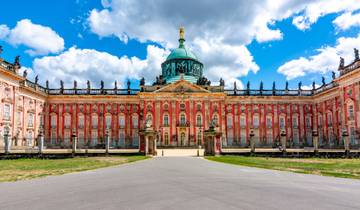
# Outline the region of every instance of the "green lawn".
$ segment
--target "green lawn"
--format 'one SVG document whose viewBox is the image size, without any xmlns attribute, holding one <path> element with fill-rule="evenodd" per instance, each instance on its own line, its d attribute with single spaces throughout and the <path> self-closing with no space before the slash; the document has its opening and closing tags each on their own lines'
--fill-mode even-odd
<svg viewBox="0 0 360 210">
<path fill-rule="evenodd" d="M 256 167 L 270 169 L 295 172 L 300 173 L 313 174 L 346 178 L 351 178 L 360 179 L 360 159 L 333 159 L 311 158 L 277 158 L 255 157 L 233 156 L 228 156 L 210 157 L 206 157 L 206 159 L 221 162 L 252 167 Z"/>
<path fill-rule="evenodd" d="M 7 160 L 0 160 L 0 182 L 13 181 L 28 179 L 52 175 L 59 175 L 67 173 L 89 170 L 132 162 L 134 161 L 146 159 L 146 156 L 112 156 L 108 157 L 81 157 L 62 159 L 39 159 L 35 158 Z"/>
</svg>

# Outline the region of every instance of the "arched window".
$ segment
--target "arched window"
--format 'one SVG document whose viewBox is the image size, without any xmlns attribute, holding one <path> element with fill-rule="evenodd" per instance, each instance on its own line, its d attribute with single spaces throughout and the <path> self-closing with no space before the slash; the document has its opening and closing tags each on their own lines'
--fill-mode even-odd
<svg viewBox="0 0 360 210">
<path fill-rule="evenodd" d="M 137 115 L 133 115 L 132 118 L 133 129 L 134 128 L 138 128 L 138 116 Z"/>
<path fill-rule="evenodd" d="M 67 113 L 64 117 L 64 127 L 66 128 L 70 128 L 71 124 L 71 116 L 68 114 Z"/>
<path fill-rule="evenodd" d="M 138 146 L 139 142 L 139 137 L 137 132 L 134 132 L 133 136 L 133 140 L 132 145 L 134 146 Z"/>
<path fill-rule="evenodd" d="M 32 131 L 28 131 L 27 136 L 27 146 L 32 146 L 33 135 Z"/>
<path fill-rule="evenodd" d="M 95 113 L 93 116 L 92 114 L 92 122 L 91 120 L 92 124 L 92 128 L 97 128 L 98 126 L 98 117 Z"/>
<path fill-rule="evenodd" d="M 240 119 L 240 124 L 241 128 L 245 128 L 246 126 L 246 117 L 245 116 L 241 116 Z"/>
<path fill-rule="evenodd" d="M 119 146 L 121 147 L 125 146 L 125 134 L 123 130 L 122 129 L 119 133 Z"/>
<path fill-rule="evenodd" d="M 120 115 L 119 118 L 119 127 L 121 128 L 125 128 L 125 116 L 124 115 Z"/>
<path fill-rule="evenodd" d="M 285 129 L 286 123 L 285 122 L 285 118 L 283 115 L 281 118 L 280 116 L 279 123 L 280 125 L 280 129 Z"/>
<path fill-rule="evenodd" d="M 266 124 L 267 128 L 272 128 L 272 117 L 270 116 L 269 115 L 266 119 Z"/>
<path fill-rule="evenodd" d="M 216 113 L 213 117 L 213 118 L 215 125 L 218 125 L 218 117 Z"/>
<path fill-rule="evenodd" d="M 327 116 L 328 123 L 328 127 L 329 125 L 331 128 L 332 124 L 332 114 L 330 111 Z"/>
<path fill-rule="evenodd" d="M 106 128 L 109 129 L 111 127 L 112 117 L 111 115 L 106 115 L 105 119 L 106 123 Z"/>
<path fill-rule="evenodd" d="M 254 128 L 258 128 L 259 126 L 259 117 L 258 116 L 254 116 L 253 119 L 253 124 Z"/>
<path fill-rule="evenodd" d="M 198 132 L 197 135 L 197 144 L 200 145 L 202 144 L 202 137 L 201 132 Z"/>
<path fill-rule="evenodd" d="M 56 128 L 57 126 L 57 116 L 55 115 L 51 115 L 51 128 Z"/>
<path fill-rule="evenodd" d="M 181 114 L 180 117 L 180 123 L 181 125 L 185 125 L 186 123 L 186 118 L 185 114 Z"/>
<path fill-rule="evenodd" d="M 84 115 L 79 115 L 78 120 L 78 127 L 79 129 L 83 129 L 84 127 L 84 123 L 85 125 L 84 120 Z"/>
<path fill-rule="evenodd" d="M 298 128 L 298 120 L 297 116 L 294 116 L 292 119 L 292 124 L 293 128 Z"/>
<path fill-rule="evenodd" d="M 34 121 L 34 114 L 33 113 L 29 113 L 28 116 L 28 127 L 33 127 Z"/>
<path fill-rule="evenodd" d="M 165 114 L 163 118 L 163 125 L 166 127 L 170 126 L 169 125 L 169 118 L 168 114 Z"/>
<path fill-rule="evenodd" d="M 354 106 L 353 105 L 349 105 L 348 112 L 349 120 L 354 120 Z"/>
<path fill-rule="evenodd" d="M 164 134 L 165 145 L 169 145 L 169 136 L 167 132 Z"/>
<path fill-rule="evenodd" d="M 233 126 L 233 120 L 231 115 L 228 115 L 227 118 L 227 126 L 228 128 L 232 128 Z"/>
<path fill-rule="evenodd" d="M 196 126 L 201 127 L 202 125 L 202 119 L 201 115 L 197 115 L 196 120 Z"/>
</svg>

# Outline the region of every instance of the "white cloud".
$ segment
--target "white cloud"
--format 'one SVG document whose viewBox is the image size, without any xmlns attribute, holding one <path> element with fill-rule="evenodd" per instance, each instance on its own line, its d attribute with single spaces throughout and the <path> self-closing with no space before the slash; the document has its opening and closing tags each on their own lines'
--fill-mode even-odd
<svg viewBox="0 0 360 210">
<path fill-rule="evenodd" d="M 9 28 L 5 25 L 0 25 L 0 39 L 5 39 L 3 38 L 7 37 L 10 32 Z"/>
<path fill-rule="evenodd" d="M 310 28 L 310 26 L 316 22 L 319 18 L 328 14 L 348 12 L 352 12 L 357 10 L 360 9 L 360 4 L 359 0 L 317 0 L 310 3 L 306 4 L 304 9 L 302 11 L 301 9 L 301 14 L 293 18 L 293 23 L 298 29 L 303 30 Z"/>
<path fill-rule="evenodd" d="M 204 63 L 206 71 L 203 73 L 212 81 L 218 82 L 220 78 L 223 78 L 227 87 L 232 87 L 234 82 L 237 82 L 238 87 L 242 87 L 242 82 L 236 78 L 238 77 L 245 76 L 251 71 L 255 73 L 259 70 L 258 66 L 254 61 L 252 55 L 244 45 L 234 45 L 224 44 L 217 40 L 210 40 L 194 39 L 194 46 L 199 50 L 200 60 Z"/>
<path fill-rule="evenodd" d="M 249 71 L 256 73 L 259 69 L 246 46 L 254 40 L 260 43 L 283 39 L 283 35 L 280 29 L 276 28 L 276 22 L 289 18 L 293 18 L 293 24 L 301 30 L 307 29 L 321 17 L 328 14 L 350 12 L 355 11 L 360 8 L 359 0 L 349 0 L 345 2 L 341 0 L 302 0 L 296 1 L 288 0 L 270 1 L 256 0 L 252 1 L 242 0 L 230 0 L 225 3 L 220 0 L 207 1 L 203 0 L 194 1 L 190 0 L 177 1 L 163 0 L 154 1 L 116 0 L 102 0 L 103 9 L 92 9 L 88 18 L 90 30 L 101 37 L 114 36 L 126 43 L 130 39 L 136 39 L 141 42 L 152 41 L 159 43 L 167 49 L 177 47 L 177 27 L 185 25 L 187 43 L 191 43 L 194 50 L 200 57 L 205 66 L 205 73 L 213 82 L 217 82 L 220 77 L 232 82 L 225 82 L 228 84 L 237 81 L 239 77 L 247 75 Z M 308 69 L 311 61 L 304 58 L 287 64 L 290 67 Z M 294 78 L 306 74 L 305 70 L 296 71 L 297 75 L 284 66 L 282 71 L 289 72 L 289 78 Z M 320 58 L 313 57 L 319 60 L 328 67 L 332 67 L 334 61 L 324 61 Z M 322 56 L 330 56 L 324 52 Z M 298 65 L 306 65 L 303 67 L 298 67 Z"/>
<path fill-rule="evenodd" d="M 347 63 L 352 62 L 354 58 L 353 47 L 360 47 L 360 33 L 355 37 L 342 37 L 338 39 L 335 46 L 326 46 L 317 50 L 317 54 L 314 55 L 307 58 L 303 57 L 289 61 L 284 64 L 278 68 L 278 72 L 285 75 L 288 80 L 303 76 L 309 73 L 317 73 L 324 74 L 332 71 L 336 71 L 338 67 L 339 63 L 339 56 L 344 57 Z"/>
<path fill-rule="evenodd" d="M 57 53 L 61 52 L 64 48 L 64 41 L 62 37 L 61 37 L 54 31 L 51 28 L 37 24 L 32 23 L 30 19 L 24 19 L 19 21 L 18 21 L 16 26 L 11 30 L 5 25 L 0 25 L 0 38 L 15 46 L 24 45 L 31 48 L 25 52 L 31 55 L 46 55 L 50 53 Z"/>
<path fill-rule="evenodd" d="M 163 61 L 168 52 L 155 46 L 149 45 L 147 48 L 147 55 L 146 59 L 142 60 L 136 57 L 126 57 L 128 56 L 118 57 L 105 52 L 101 52 L 91 49 L 79 49 L 73 47 L 56 56 L 46 56 L 42 58 L 36 58 L 33 63 L 33 67 L 36 73 L 40 75 L 40 79 L 45 80 L 49 80 L 51 87 L 59 87 L 59 81 L 63 80 L 67 86 L 72 87 L 73 80 L 77 80 L 79 85 L 85 87 L 86 80 L 90 80 L 93 86 L 99 86 L 100 80 L 104 80 L 106 87 L 112 87 L 115 80 L 119 81 L 119 87 L 125 84 L 125 80 L 128 78 L 133 79 L 139 79 L 143 76 L 148 80 L 154 81 L 154 79 L 161 71 L 159 67 Z"/>
<path fill-rule="evenodd" d="M 351 27 L 360 26 L 360 13 L 354 14 L 350 13 L 352 12 L 347 12 L 336 18 L 333 22 L 339 29 L 344 30 L 348 29 Z"/>
</svg>

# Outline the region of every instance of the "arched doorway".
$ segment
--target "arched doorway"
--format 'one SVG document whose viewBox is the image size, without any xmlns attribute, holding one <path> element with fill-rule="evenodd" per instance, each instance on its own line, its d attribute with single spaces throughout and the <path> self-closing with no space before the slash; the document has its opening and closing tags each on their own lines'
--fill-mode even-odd
<svg viewBox="0 0 360 210">
<path fill-rule="evenodd" d="M 185 134 L 183 131 L 180 136 L 180 145 L 183 146 L 185 145 Z"/>
</svg>

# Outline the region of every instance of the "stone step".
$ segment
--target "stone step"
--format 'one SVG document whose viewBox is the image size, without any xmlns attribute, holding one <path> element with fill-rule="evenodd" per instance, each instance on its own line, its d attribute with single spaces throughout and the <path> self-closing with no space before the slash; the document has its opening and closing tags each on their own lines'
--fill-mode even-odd
<svg viewBox="0 0 360 210">
<path fill-rule="evenodd" d="M 204 156 L 204 149 L 179 149 L 175 148 L 177 149 L 157 149 L 157 156 L 165 156 L 169 157 L 174 156 L 172 157 L 187 156 Z"/>
</svg>

